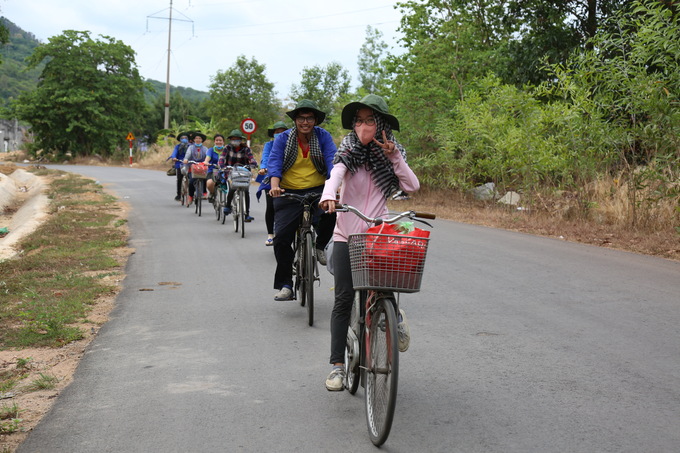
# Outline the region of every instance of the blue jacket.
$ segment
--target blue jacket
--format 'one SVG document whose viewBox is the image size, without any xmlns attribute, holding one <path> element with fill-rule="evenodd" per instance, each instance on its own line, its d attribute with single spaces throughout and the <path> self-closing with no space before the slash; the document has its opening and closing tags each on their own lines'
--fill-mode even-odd
<svg viewBox="0 0 680 453">
<path fill-rule="evenodd" d="M 271 151 L 268 157 L 267 166 L 267 173 L 270 178 L 275 177 L 282 178 L 282 172 L 285 147 L 289 136 L 292 129 L 288 129 L 275 138 Z M 330 133 L 321 127 L 315 126 L 313 131 L 316 133 L 325 164 L 326 170 L 325 178 L 328 179 L 333 165 L 333 159 L 337 151 L 337 149 L 333 141 Z"/>
<path fill-rule="evenodd" d="M 170 159 L 175 158 L 179 160 L 174 163 L 174 167 L 178 169 L 181 168 L 183 159 L 190 144 L 186 143 L 180 143 L 175 146 Z"/>
<path fill-rule="evenodd" d="M 208 170 L 208 174 L 212 174 L 213 170 L 217 165 L 220 156 L 221 150 L 217 150 L 213 147 L 207 151 L 207 157 L 211 157 L 209 162 L 210 166 Z"/>
<path fill-rule="evenodd" d="M 273 140 L 269 140 L 271 141 L 266 142 L 264 146 L 261 158 L 260 169 L 266 169 L 268 164 L 268 160 L 271 150 L 273 146 Z M 262 182 L 267 175 L 258 175 L 256 178 L 256 182 Z"/>
</svg>

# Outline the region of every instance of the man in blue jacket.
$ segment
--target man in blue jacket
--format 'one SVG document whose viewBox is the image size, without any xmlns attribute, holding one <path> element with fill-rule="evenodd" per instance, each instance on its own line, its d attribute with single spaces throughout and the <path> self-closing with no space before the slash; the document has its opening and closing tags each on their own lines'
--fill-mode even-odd
<svg viewBox="0 0 680 453">
<path fill-rule="evenodd" d="M 268 161 L 268 173 L 271 185 L 270 194 L 274 199 L 275 221 L 274 251 L 277 262 L 277 266 L 274 280 L 274 288 L 279 290 L 273 299 L 278 300 L 293 300 L 292 266 L 294 259 L 294 252 L 292 246 L 296 231 L 300 224 L 303 207 L 298 201 L 279 197 L 284 191 L 303 195 L 312 192 L 321 192 L 333 166 L 333 159 L 337 150 L 330 133 L 316 125 L 322 123 L 326 115 L 310 100 L 302 100 L 287 114 L 294 122 L 294 126 L 276 137 Z M 324 249 L 331 237 L 335 223 L 335 214 L 321 214 L 317 230 L 316 255 L 320 264 L 326 265 Z M 318 213 L 323 213 L 319 208 Z"/>
</svg>

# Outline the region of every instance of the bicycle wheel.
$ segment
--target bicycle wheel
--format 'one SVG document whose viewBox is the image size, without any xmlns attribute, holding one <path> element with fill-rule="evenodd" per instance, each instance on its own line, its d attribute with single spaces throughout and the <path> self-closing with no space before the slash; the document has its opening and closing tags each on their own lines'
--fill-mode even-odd
<svg viewBox="0 0 680 453">
<path fill-rule="evenodd" d="M 220 198 L 219 196 L 220 190 L 216 183 L 215 191 L 213 195 L 213 202 L 212 200 L 213 207 L 215 211 L 216 221 L 220 221 L 222 213 L 222 209 L 220 203 Z"/>
<path fill-rule="evenodd" d="M 304 264 L 303 271 L 304 291 L 303 296 L 305 300 L 307 308 L 309 326 L 313 326 L 314 314 L 314 266 L 315 262 L 314 251 L 314 244 L 311 232 L 306 232 L 304 238 Z"/>
<path fill-rule="evenodd" d="M 243 193 L 241 193 L 239 197 L 239 219 L 241 231 L 241 237 L 244 238 L 245 236 L 245 197 Z M 241 192 L 240 189 L 239 192 Z"/>
<path fill-rule="evenodd" d="M 232 209 L 234 228 L 234 230 L 237 234 L 239 231 L 240 216 L 239 209 L 240 206 L 239 201 L 240 195 L 238 190 L 236 190 L 233 198 L 232 203 L 233 209 Z"/>
<path fill-rule="evenodd" d="M 301 306 L 305 306 L 305 297 L 304 274 L 303 270 L 304 262 L 304 257 L 302 251 L 302 242 L 299 230 L 296 233 L 294 241 L 294 251 L 293 274 L 295 277 L 295 292 L 296 298 L 299 297 Z"/>
<path fill-rule="evenodd" d="M 221 189 L 219 190 L 220 202 L 220 208 L 222 212 L 223 213 L 221 218 L 222 222 L 222 224 L 225 224 L 227 215 L 225 214 L 224 214 L 223 210 L 226 206 L 226 202 L 227 192 L 224 192 L 226 191 Z"/>
<path fill-rule="evenodd" d="M 367 343 L 366 372 L 365 404 L 369 436 L 374 445 L 379 446 L 385 442 L 389 434 L 393 419 L 396 402 L 398 378 L 398 351 L 397 320 L 392 299 L 388 298 L 380 298 L 371 313 L 367 313 L 367 319 L 370 315 L 369 339 Z"/>
<path fill-rule="evenodd" d="M 363 293 L 365 298 L 365 292 L 359 291 L 355 291 L 355 295 L 350 318 L 350 323 L 348 329 L 347 342 L 345 350 L 345 386 L 348 390 L 350 394 L 355 394 L 359 386 L 360 380 L 361 342 L 360 308 L 364 301 L 362 295 Z"/>
<path fill-rule="evenodd" d="M 187 201 L 188 195 L 188 188 L 187 177 L 185 174 L 182 179 L 181 186 L 181 205 L 179 206 L 185 206 Z M 182 169 L 178 169 L 179 172 Z"/>
</svg>

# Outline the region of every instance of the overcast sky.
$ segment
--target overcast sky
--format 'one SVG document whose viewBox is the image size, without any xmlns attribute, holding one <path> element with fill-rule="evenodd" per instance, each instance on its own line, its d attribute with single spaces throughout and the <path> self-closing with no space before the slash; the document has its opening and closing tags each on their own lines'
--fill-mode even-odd
<svg viewBox="0 0 680 453">
<path fill-rule="evenodd" d="M 351 75 L 353 89 L 358 84 L 357 60 L 360 47 L 365 41 L 367 24 L 380 30 L 392 53 L 401 53 L 397 43 L 400 14 L 394 7 L 396 0 L 347 0 L 337 1 L 315 0 L 173 0 L 170 81 L 172 85 L 208 91 L 211 76 L 232 66 L 240 54 L 266 65 L 267 79 L 274 83 L 279 98 L 288 97 L 292 83 L 299 83 L 302 68 L 317 65 L 324 66 L 333 61 L 339 62 Z M 32 33 L 42 42 L 68 29 L 91 32 L 91 36 L 104 35 L 113 37 L 132 47 L 136 54 L 136 62 L 143 77 L 166 82 L 170 0 L 0 0 L 0 13 L 23 29 Z"/>
</svg>

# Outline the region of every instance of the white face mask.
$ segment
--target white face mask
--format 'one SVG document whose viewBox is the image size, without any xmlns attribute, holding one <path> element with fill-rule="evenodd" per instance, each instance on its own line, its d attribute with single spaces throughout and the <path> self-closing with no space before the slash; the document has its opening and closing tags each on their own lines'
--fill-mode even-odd
<svg viewBox="0 0 680 453">
<path fill-rule="evenodd" d="M 231 145 L 234 146 L 239 146 L 241 143 L 241 141 L 239 140 L 231 140 Z"/>
</svg>

